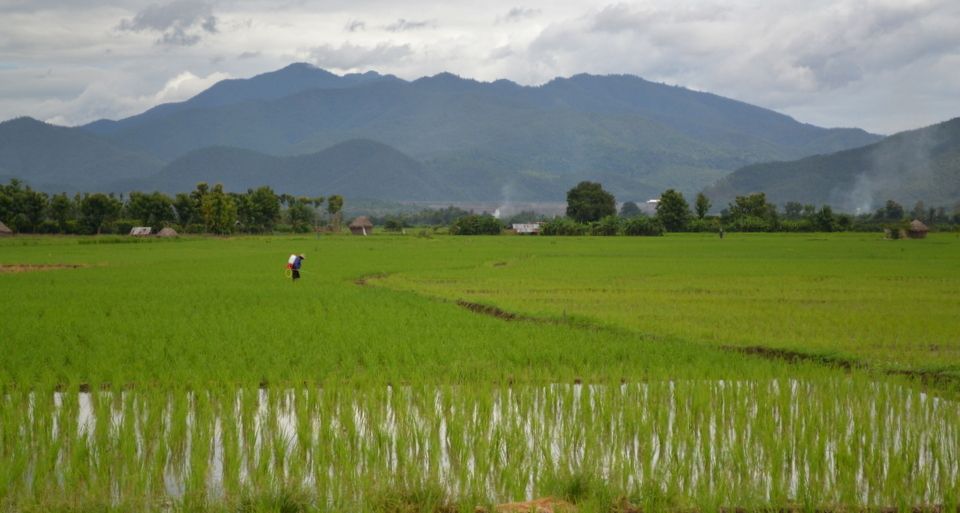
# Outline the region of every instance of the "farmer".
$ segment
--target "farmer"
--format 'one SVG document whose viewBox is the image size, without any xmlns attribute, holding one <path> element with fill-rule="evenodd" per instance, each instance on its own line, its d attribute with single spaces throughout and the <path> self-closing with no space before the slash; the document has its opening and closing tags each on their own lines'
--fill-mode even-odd
<svg viewBox="0 0 960 513">
<path fill-rule="evenodd" d="M 305 258 L 303 255 L 295 254 L 291 254 L 289 258 L 288 257 L 287 269 L 291 271 L 292 280 L 295 281 L 300 278 L 300 270 L 302 262 Z"/>
</svg>

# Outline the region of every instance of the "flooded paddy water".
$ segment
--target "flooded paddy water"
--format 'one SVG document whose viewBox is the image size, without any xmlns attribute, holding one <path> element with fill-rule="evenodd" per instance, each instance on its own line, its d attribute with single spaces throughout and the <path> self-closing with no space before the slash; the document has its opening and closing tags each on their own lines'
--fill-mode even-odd
<svg viewBox="0 0 960 513">
<path fill-rule="evenodd" d="M 208 500 L 292 487 L 306 491 L 316 503 L 336 508 L 364 502 L 373 488 L 434 483 L 452 497 L 481 497 L 497 503 L 543 496 L 547 482 L 580 473 L 596 476 L 624 495 L 662 494 L 679 504 L 700 507 L 798 504 L 818 507 L 956 504 L 960 472 L 960 405 L 899 384 L 847 376 L 818 380 L 670 380 L 634 383 L 489 386 L 423 386 L 176 391 L 6 392 L 0 411 L 0 494 L 10 499 L 68 492 L 77 498 L 99 498 L 115 504 L 197 498 Z"/>
</svg>

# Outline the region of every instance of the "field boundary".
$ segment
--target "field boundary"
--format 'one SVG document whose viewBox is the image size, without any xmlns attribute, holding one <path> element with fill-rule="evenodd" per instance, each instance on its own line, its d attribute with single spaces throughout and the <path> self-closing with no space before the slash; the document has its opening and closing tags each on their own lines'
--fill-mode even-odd
<svg viewBox="0 0 960 513">
<path fill-rule="evenodd" d="M 780 348 L 761 346 L 709 345 L 719 350 L 737 353 L 758 358 L 783 361 L 794 364 L 801 363 L 811 363 L 841 369 L 846 371 L 857 370 L 893 377 L 905 378 L 948 392 L 960 391 L 960 376 L 937 370 L 881 369 L 860 360 L 823 354 L 812 353 Z M 413 291 L 418 295 L 453 304 L 479 315 L 483 315 L 509 322 L 516 322 L 520 321 L 549 324 L 561 324 L 573 327 L 612 330 L 616 328 L 592 322 L 587 319 L 579 318 L 575 321 L 564 316 L 564 319 L 538 317 L 512 312 L 493 305 L 475 302 L 460 298 L 454 300 Z M 371 281 L 386 277 L 389 273 L 377 273 L 358 278 L 353 282 L 359 286 L 369 286 Z"/>
</svg>

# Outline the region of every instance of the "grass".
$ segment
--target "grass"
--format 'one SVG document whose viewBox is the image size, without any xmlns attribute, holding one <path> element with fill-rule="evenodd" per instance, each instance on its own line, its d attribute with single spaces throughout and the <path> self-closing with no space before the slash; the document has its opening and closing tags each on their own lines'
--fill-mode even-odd
<svg viewBox="0 0 960 513">
<path fill-rule="evenodd" d="M 379 282 L 391 288 L 494 305 L 506 310 L 544 318 L 575 317 L 653 337 L 675 338 L 721 346 L 758 346 L 784 349 L 866 363 L 884 369 L 945 372 L 960 377 L 960 301 L 957 263 L 960 259 L 960 241 L 953 235 L 934 235 L 923 241 L 887 241 L 873 234 L 733 234 L 722 240 L 710 235 L 690 234 L 659 239 L 599 238 L 539 240 L 525 239 L 500 246 L 507 249 L 471 270 L 449 266 L 394 274 Z"/>
<path fill-rule="evenodd" d="M 0 510 L 13 511 L 463 511 L 546 495 L 564 499 L 586 512 L 640 507 L 646 512 L 741 507 L 749 510 L 956 507 L 960 493 L 960 412 L 950 383 L 931 391 L 908 378 L 875 373 L 875 369 L 957 371 L 958 330 L 955 268 L 960 242 L 949 236 L 893 243 L 862 235 L 778 235 L 644 238 L 262 237 L 113 244 L 112 239 L 22 238 L 0 241 L 0 264 L 80 264 L 84 267 L 0 274 Z M 772 347 L 855 359 L 869 365 L 864 370 L 750 357 L 718 347 L 731 345 Z M 290 252 L 307 253 L 301 282 L 284 279 L 283 264 Z M 484 304 L 520 315 L 510 321 L 461 307 L 457 300 Z"/>
</svg>

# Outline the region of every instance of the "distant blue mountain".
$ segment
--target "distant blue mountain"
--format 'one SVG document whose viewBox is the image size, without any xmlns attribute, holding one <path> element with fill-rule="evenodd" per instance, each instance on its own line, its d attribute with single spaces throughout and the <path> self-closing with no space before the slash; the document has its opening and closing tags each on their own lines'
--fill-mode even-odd
<svg viewBox="0 0 960 513">
<path fill-rule="evenodd" d="M 764 163 L 747 166 L 723 178 L 705 191 L 717 205 L 724 205 L 737 196 L 763 191 L 771 201 L 780 204 L 792 201 L 817 205 L 827 204 L 848 212 L 868 212 L 880 207 L 888 200 L 893 199 L 909 207 L 919 200 L 932 207 L 953 207 L 960 204 L 960 117 L 927 127 L 894 134 L 875 144 L 825 155 L 813 156 L 793 161 Z"/>
<path fill-rule="evenodd" d="M 381 75 L 375 72 L 339 76 L 305 63 L 294 63 L 282 69 L 258 75 L 248 79 L 228 79 L 218 82 L 206 90 L 183 102 L 163 104 L 131 117 L 119 121 L 99 120 L 84 126 L 88 130 L 101 134 L 108 134 L 160 119 L 170 114 L 186 110 L 211 108 L 240 103 L 253 100 L 266 100 L 275 99 L 311 89 L 325 89 L 349 87 L 360 84 L 386 80 L 399 80 L 390 75 Z"/>
<path fill-rule="evenodd" d="M 78 129 L 118 149 L 170 165 L 204 148 L 247 150 L 269 158 L 317 154 L 346 141 L 364 140 L 382 143 L 397 153 L 379 152 L 384 174 L 404 167 L 405 158 L 416 160 L 429 180 L 417 183 L 417 197 L 439 200 L 494 200 L 501 199 L 562 201 L 564 191 L 582 179 L 602 180 L 620 199 L 644 199 L 669 187 L 693 193 L 745 165 L 774 160 L 788 160 L 871 144 L 882 138 L 858 129 L 826 129 L 804 124 L 776 112 L 706 93 L 655 83 L 630 75 L 577 75 L 530 88 L 502 79 L 489 84 L 444 73 L 411 81 L 372 72 L 339 76 L 306 64 L 296 64 L 248 79 L 224 80 L 185 102 L 161 105 L 136 116 L 116 121 L 101 120 Z M 116 170 L 115 183 L 151 185 L 140 170 Z M 368 197 L 396 200 L 409 199 L 410 190 L 397 186 Z M 184 180 L 209 169 L 190 168 L 181 161 L 176 166 Z M 245 165 L 246 173 L 270 175 L 267 165 L 262 169 Z M 173 168 L 167 167 L 155 184 L 167 183 Z M 398 159 L 395 167 L 385 164 L 388 153 Z M 29 174 L 13 168 L 12 173 Z"/>
<path fill-rule="evenodd" d="M 51 125 L 29 118 L 19 118 L 0 123 L 0 182 L 5 182 L 12 178 L 19 178 L 36 188 L 53 192 L 70 192 L 110 190 L 114 181 L 119 177 L 131 179 L 142 179 L 159 172 L 164 163 L 155 157 L 124 148 L 112 141 L 78 128 L 70 128 Z"/>
</svg>

